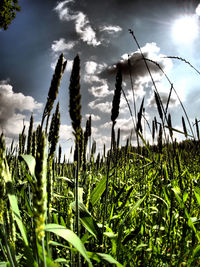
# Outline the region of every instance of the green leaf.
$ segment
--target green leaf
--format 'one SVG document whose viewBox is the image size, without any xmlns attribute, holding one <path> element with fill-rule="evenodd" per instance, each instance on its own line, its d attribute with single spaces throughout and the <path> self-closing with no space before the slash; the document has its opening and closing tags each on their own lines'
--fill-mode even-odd
<svg viewBox="0 0 200 267">
<path fill-rule="evenodd" d="M 200 245 L 199 245 L 194 249 L 193 254 L 193 258 L 198 257 L 200 257 Z"/>
<path fill-rule="evenodd" d="M 173 187 L 172 190 L 174 193 L 177 200 L 178 201 L 181 208 L 184 208 L 184 204 L 180 196 L 180 194 L 181 192 L 179 187 L 177 186 L 175 187 Z"/>
<path fill-rule="evenodd" d="M 14 217 L 20 231 L 26 246 L 28 246 L 28 241 L 25 228 L 22 221 L 20 214 L 19 208 L 17 202 L 17 197 L 14 195 L 8 194 L 9 201 L 14 214 Z"/>
<path fill-rule="evenodd" d="M 98 201 L 105 190 L 106 188 L 106 184 L 107 176 L 104 176 L 92 192 L 90 197 L 90 201 L 92 205 L 95 205 L 97 201 Z"/>
<path fill-rule="evenodd" d="M 195 196 L 199 205 L 200 205 L 200 188 L 199 187 L 195 187 L 195 191 L 194 189 Z"/>
<path fill-rule="evenodd" d="M 146 194 L 142 199 L 140 199 L 136 202 L 132 208 L 126 215 L 123 220 L 120 224 L 121 227 L 125 222 L 129 215 L 131 213 L 140 206 L 140 205 L 144 200 L 146 198 Z"/>
<path fill-rule="evenodd" d="M 118 267 L 123 267 L 123 265 L 121 264 L 110 255 L 109 254 L 99 253 L 88 252 L 89 257 L 94 260 L 100 263 L 102 261 L 107 262 L 107 263 L 116 265 Z"/>
<path fill-rule="evenodd" d="M 144 195 L 144 197 L 138 200 L 137 201 L 130 210 L 125 216 L 121 223 L 120 224 L 118 228 L 117 246 L 117 253 L 119 253 L 122 242 L 123 232 L 123 228 L 126 221 L 129 215 L 130 214 L 139 207 L 142 202 L 143 202 L 146 197 L 146 195 Z"/>
<path fill-rule="evenodd" d="M 47 224 L 45 227 L 45 231 L 53 233 L 59 236 L 67 241 L 72 244 L 85 259 L 86 259 L 90 266 L 92 266 L 92 264 L 87 254 L 87 252 L 83 244 L 79 238 L 74 232 L 70 230 L 65 228 L 66 227 L 56 224 Z"/>
<path fill-rule="evenodd" d="M 87 209 L 83 203 L 79 202 L 79 208 L 80 218 L 81 222 L 86 229 L 96 238 L 101 239 L 101 231 L 96 222 Z M 71 205 L 72 210 L 76 211 L 76 207 L 75 202 L 72 202 Z"/>
<path fill-rule="evenodd" d="M 183 195 L 183 202 L 185 203 L 187 200 L 189 194 L 187 194 L 189 193 L 185 191 Z"/>
<path fill-rule="evenodd" d="M 21 233 L 21 234 L 26 246 L 28 246 L 28 241 L 25 228 L 22 222 L 22 220 L 20 215 L 19 206 L 18 208 L 17 198 L 14 193 L 14 187 L 12 181 L 11 176 L 8 165 L 6 159 L 5 161 L 5 168 L 4 177 L 6 184 L 6 188 L 10 205 L 12 209 L 14 216 L 14 218 L 16 222 Z"/>
<path fill-rule="evenodd" d="M 57 263 L 65 264 L 65 266 L 69 266 L 71 265 L 68 265 L 68 261 L 66 259 L 62 258 L 58 258 L 54 261 Z"/>
<path fill-rule="evenodd" d="M 19 159 L 25 160 L 24 161 L 26 164 L 29 170 L 31 175 L 34 177 L 35 175 L 35 171 L 36 161 L 34 157 L 30 155 L 20 155 Z"/>
<path fill-rule="evenodd" d="M 96 253 L 100 258 L 100 259 L 105 261 L 111 264 L 114 264 L 119 267 L 123 267 L 123 265 L 121 264 L 110 255 L 108 254 L 100 253 Z"/>
</svg>

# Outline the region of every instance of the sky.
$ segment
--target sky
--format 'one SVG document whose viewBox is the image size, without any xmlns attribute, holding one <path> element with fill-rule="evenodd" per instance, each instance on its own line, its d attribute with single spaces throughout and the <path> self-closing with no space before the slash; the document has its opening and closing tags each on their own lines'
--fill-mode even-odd
<svg viewBox="0 0 200 267">
<path fill-rule="evenodd" d="M 33 113 L 35 127 L 40 123 L 51 80 L 58 57 L 62 52 L 67 62 L 67 67 L 62 80 L 57 101 L 60 103 L 61 118 L 60 143 L 67 154 L 73 143 L 71 123 L 69 115 L 69 80 L 74 57 L 79 54 L 81 62 L 81 84 L 82 126 L 85 127 L 86 120 L 91 114 L 92 118 L 92 139 L 97 142 L 97 148 L 102 152 L 103 145 L 110 146 L 111 115 L 112 101 L 115 87 L 116 71 L 116 65 L 121 64 L 123 80 L 123 89 L 129 102 L 133 114 L 134 114 L 133 91 L 135 96 L 137 113 L 144 96 L 145 117 L 150 125 L 155 115 L 159 119 L 154 97 L 154 87 L 137 45 L 128 29 L 133 30 L 142 51 L 145 57 L 158 63 L 173 84 L 186 110 L 191 123 L 194 123 L 195 118 L 199 119 L 200 93 L 200 78 L 198 73 L 182 60 L 166 58 L 172 56 L 183 58 L 192 64 L 195 68 L 200 70 L 200 55 L 199 51 L 200 35 L 200 1 L 184 0 L 173 1 L 169 0 L 103 0 L 99 1 L 89 0 L 71 0 L 59 1 L 49 0 L 43 1 L 19 0 L 21 10 L 6 31 L 0 30 L 0 127 L 7 139 L 8 143 L 17 138 L 24 125 L 28 128 L 30 117 Z M 126 100 L 121 96 L 120 109 L 115 129 L 121 128 L 121 145 L 123 145 L 133 129 L 133 123 Z M 155 84 L 165 106 L 171 86 L 163 74 L 155 64 L 148 62 Z M 184 114 L 176 95 L 172 93 L 169 107 L 173 128 L 182 129 L 181 119 Z M 143 122 L 145 139 L 151 141 L 151 137 L 145 122 Z M 133 86 L 131 84 L 128 66 L 128 57 L 130 61 Z M 182 135 L 176 135 L 177 139 L 181 141 Z M 135 141 L 135 135 L 133 135 L 133 145 Z"/>
</svg>

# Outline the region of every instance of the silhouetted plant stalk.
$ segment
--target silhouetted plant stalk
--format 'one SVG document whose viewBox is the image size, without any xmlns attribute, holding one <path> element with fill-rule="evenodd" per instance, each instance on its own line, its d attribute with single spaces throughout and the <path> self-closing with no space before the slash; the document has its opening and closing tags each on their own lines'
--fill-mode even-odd
<svg viewBox="0 0 200 267">
<path fill-rule="evenodd" d="M 165 77 L 171 86 L 166 107 L 165 113 L 167 116 L 167 110 L 169 103 L 172 91 L 172 90 L 174 91 L 179 102 L 182 108 L 185 115 L 190 128 L 191 133 L 194 138 L 195 138 L 190 121 L 185 108 L 177 92 L 174 87 L 174 86 L 171 82 L 169 78 L 160 65 L 156 62 L 152 60 L 146 58 L 142 59 L 150 62 L 154 64 L 158 67 Z M 193 68 L 198 72 L 192 65 L 188 62 L 184 60 L 182 60 L 186 63 L 189 63 L 189 65 Z M 171 58 L 169 57 L 163 57 L 166 58 Z M 177 58 L 175 57 L 170 57 L 173 58 Z M 180 59 L 179 57 L 178 59 Z M 165 118 L 166 120 L 166 117 Z"/>
<path fill-rule="evenodd" d="M 135 117 L 135 126 L 137 123 L 137 115 L 136 104 L 135 95 L 133 83 L 132 77 L 131 66 L 130 58 L 128 58 L 128 63 L 129 73 L 131 84 L 131 85 L 133 96 L 134 111 Z M 136 129 L 135 128 L 137 142 L 138 148 L 139 150 L 139 142 L 138 133 Z"/>
<path fill-rule="evenodd" d="M 47 117 L 46 126 L 46 132 L 47 134 L 48 123 L 51 111 L 52 111 L 54 102 L 58 94 L 60 83 L 66 67 L 67 61 L 64 60 L 64 56 L 65 55 L 61 54 L 58 60 L 53 77 L 51 83 L 49 90 L 46 104 L 44 110 L 41 123 L 41 129 L 42 131 L 43 124 L 46 117 Z"/>
<path fill-rule="evenodd" d="M 91 135 L 91 115 L 90 115 L 88 120 L 86 122 L 86 128 L 84 134 L 84 144 L 83 159 L 83 170 L 86 171 L 86 160 L 87 146 L 88 140 Z"/>
<path fill-rule="evenodd" d="M 106 217 L 107 217 L 107 203 L 108 193 L 109 177 L 111 160 L 113 147 L 115 140 L 113 140 L 115 133 L 114 127 L 116 123 L 116 120 L 119 114 L 120 102 L 122 87 L 122 76 L 120 68 L 118 66 L 116 77 L 115 90 L 113 99 L 112 103 L 111 118 L 112 123 L 111 136 L 111 141 L 110 156 L 107 156 L 107 172 L 106 185 L 105 196 L 104 211 L 103 218 L 102 237 L 102 243 L 103 241 L 103 235 Z"/>
<path fill-rule="evenodd" d="M 59 102 L 58 103 L 56 107 L 55 113 L 53 114 L 50 126 L 48 138 L 49 145 L 48 162 L 48 166 L 47 185 L 47 190 L 48 194 L 47 203 L 47 208 L 48 220 L 50 223 L 51 217 L 50 219 L 52 204 L 52 194 L 53 180 L 52 182 L 53 176 L 53 161 L 56 148 L 59 138 L 60 121 Z"/>
<path fill-rule="evenodd" d="M 81 164 L 82 152 L 82 141 L 81 139 L 83 136 L 81 125 L 81 118 L 82 120 L 81 111 L 81 107 L 80 80 L 80 59 L 78 55 L 74 58 L 73 65 L 70 79 L 69 92 L 69 113 L 71 118 L 73 130 L 73 133 L 75 137 L 75 150 L 74 154 L 75 172 L 75 178 L 74 176 L 75 184 L 75 204 L 76 208 L 75 210 L 76 216 L 75 215 L 76 224 L 75 222 L 76 228 L 76 232 L 79 237 L 79 206 L 78 199 L 79 177 L 79 172 Z M 80 263 L 80 259 L 78 259 L 78 264 Z"/>
<path fill-rule="evenodd" d="M 25 126 L 24 124 L 23 129 L 21 134 L 19 134 L 19 154 L 24 154 L 25 150 L 26 135 L 25 134 Z"/>
<path fill-rule="evenodd" d="M 188 135 L 186 126 L 185 121 L 183 115 L 182 117 L 182 124 L 185 137 L 187 138 Z"/>
<path fill-rule="evenodd" d="M 198 118 L 195 118 L 196 132 L 198 141 L 200 139 L 199 130 L 198 122 L 200 122 L 196 119 Z"/>
<path fill-rule="evenodd" d="M 32 154 L 32 150 L 33 136 L 33 115 L 31 115 L 30 120 L 29 128 L 28 132 L 27 147 L 27 154 Z"/>
</svg>

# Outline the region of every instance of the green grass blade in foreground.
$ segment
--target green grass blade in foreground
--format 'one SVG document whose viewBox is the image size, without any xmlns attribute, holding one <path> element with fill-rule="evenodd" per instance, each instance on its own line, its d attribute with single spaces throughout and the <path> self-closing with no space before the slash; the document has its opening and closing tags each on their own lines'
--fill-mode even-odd
<svg viewBox="0 0 200 267">
<path fill-rule="evenodd" d="M 100 239 L 101 237 L 101 231 L 97 224 L 97 223 L 91 215 L 83 203 L 79 202 L 79 208 L 80 218 L 81 222 L 86 229 L 97 239 Z M 71 205 L 72 210 L 74 210 L 75 212 L 76 207 L 75 202 L 72 202 Z"/>
<path fill-rule="evenodd" d="M 45 227 L 45 231 L 53 233 L 61 237 L 73 245 L 82 256 L 86 259 L 89 264 L 89 266 L 92 266 L 92 264 L 87 254 L 87 252 L 83 244 L 77 235 L 72 231 L 68 229 L 67 229 L 63 226 L 56 224 L 47 224 Z"/>
<path fill-rule="evenodd" d="M 195 192 L 195 196 L 200 207 L 200 188 L 199 187 L 195 187 L 194 194 Z"/>
<path fill-rule="evenodd" d="M 90 197 L 90 201 L 92 205 L 95 205 L 97 201 L 98 201 L 105 190 L 106 188 L 106 184 L 107 176 L 104 176 L 92 192 Z"/>
<path fill-rule="evenodd" d="M 176 132 L 177 132 L 184 135 L 186 134 L 184 132 L 179 130 L 172 127 L 170 127 L 166 125 L 164 127 Z M 193 138 L 193 136 L 189 134 L 187 134 L 187 136 Z"/>
<path fill-rule="evenodd" d="M 19 159 L 20 159 L 24 160 L 29 170 L 31 175 L 34 177 L 35 177 L 35 170 L 36 162 L 34 157 L 30 155 L 20 155 Z"/>
<path fill-rule="evenodd" d="M 11 207 L 14 214 L 14 218 L 16 222 L 21 233 L 21 234 L 26 246 L 28 246 L 28 241 L 25 228 L 22 221 L 18 205 L 17 198 L 14 194 L 14 187 L 12 181 L 11 176 L 7 163 L 6 159 L 4 162 L 5 166 L 4 175 L 4 177 L 6 184 L 7 191 L 8 197 L 10 204 Z"/>
<path fill-rule="evenodd" d="M 115 265 L 118 267 L 122 267 L 123 265 L 121 264 L 110 255 L 109 254 L 101 253 L 96 253 L 88 252 L 90 258 L 99 262 L 105 261 L 106 262 L 110 265 L 109 266 L 114 264 Z"/>
<path fill-rule="evenodd" d="M 129 215 L 131 213 L 140 206 L 140 205 L 144 200 L 146 198 L 146 194 L 144 197 L 138 200 L 126 215 L 123 220 L 120 224 L 121 227 L 125 222 Z"/>
<path fill-rule="evenodd" d="M 119 225 L 118 230 L 117 246 L 117 256 L 120 251 L 121 246 L 122 242 L 123 232 L 124 225 L 128 217 L 133 211 L 137 209 L 144 200 L 146 198 L 146 194 L 144 197 L 138 200 L 137 201 L 133 206 L 132 209 L 131 208 L 129 212 L 127 212 L 127 213 L 122 221 Z"/>
<path fill-rule="evenodd" d="M 5 267 L 9 266 L 9 262 L 0 262 L 0 267 Z"/>
</svg>

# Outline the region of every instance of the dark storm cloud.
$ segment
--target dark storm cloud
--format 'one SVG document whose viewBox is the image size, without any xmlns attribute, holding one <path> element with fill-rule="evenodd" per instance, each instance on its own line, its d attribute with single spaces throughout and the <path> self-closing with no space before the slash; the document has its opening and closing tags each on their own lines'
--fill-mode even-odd
<svg viewBox="0 0 200 267">
<path fill-rule="evenodd" d="M 111 66 L 101 72 L 102 77 L 108 77 L 114 74 L 116 74 L 116 70 L 119 66 L 121 70 L 123 75 L 128 76 L 130 75 L 130 71 L 134 79 L 135 80 L 149 75 L 148 71 L 142 56 L 140 52 L 136 51 L 130 55 L 126 54 L 121 57 L 123 58 Z M 172 65 L 172 61 L 163 57 L 165 56 L 161 54 L 158 54 L 160 50 L 160 48 L 154 43 L 148 43 L 142 48 L 141 49 L 145 58 L 149 59 L 158 63 L 161 68 L 165 71 L 171 69 Z M 161 78 L 162 74 L 161 71 L 155 63 L 148 61 L 146 61 L 151 73 L 158 74 Z"/>
</svg>

